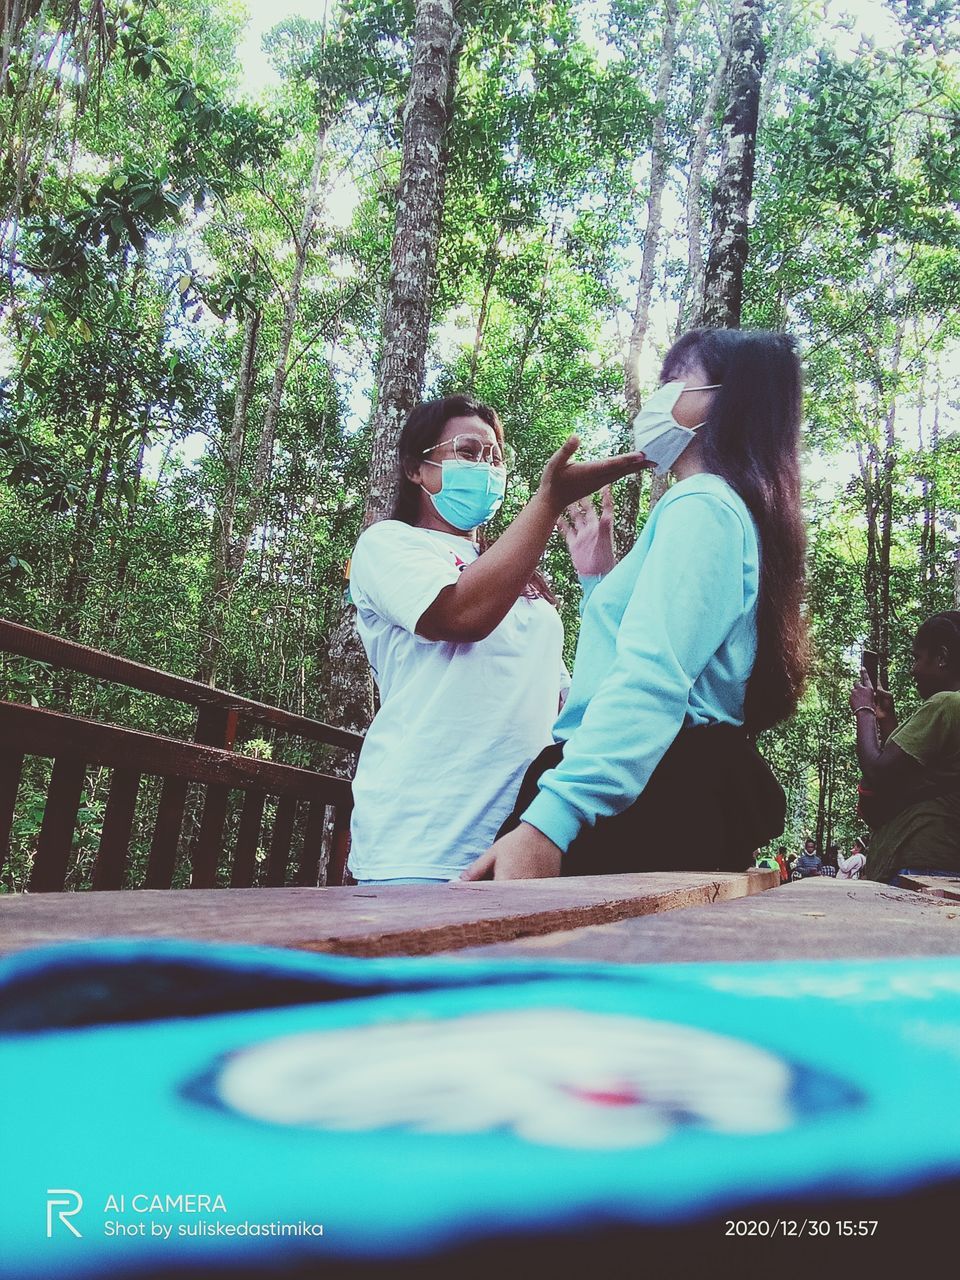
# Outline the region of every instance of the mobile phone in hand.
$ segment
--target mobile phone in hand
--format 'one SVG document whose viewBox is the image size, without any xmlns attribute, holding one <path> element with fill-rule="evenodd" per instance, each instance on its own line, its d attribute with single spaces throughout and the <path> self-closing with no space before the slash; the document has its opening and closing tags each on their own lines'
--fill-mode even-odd
<svg viewBox="0 0 960 1280">
<path fill-rule="evenodd" d="M 874 689 L 878 688 L 879 680 L 879 653 L 864 648 L 862 655 L 862 664 Z"/>
</svg>

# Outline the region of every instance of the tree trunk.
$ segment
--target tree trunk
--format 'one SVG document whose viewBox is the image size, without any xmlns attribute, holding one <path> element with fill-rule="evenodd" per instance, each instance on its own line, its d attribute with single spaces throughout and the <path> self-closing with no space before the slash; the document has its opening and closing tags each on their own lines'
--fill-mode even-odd
<svg viewBox="0 0 960 1280">
<path fill-rule="evenodd" d="M 925 612 L 931 612 L 934 607 L 937 583 L 937 529 L 938 491 L 936 481 L 936 469 L 940 438 L 940 386 L 939 378 L 935 384 L 933 418 L 929 449 L 924 449 L 923 420 L 926 404 L 925 389 L 920 390 L 918 412 L 918 436 L 920 448 L 923 507 L 923 524 L 920 553 L 921 569 L 921 594 Z"/>
<path fill-rule="evenodd" d="M 229 610 L 254 530 L 262 520 L 267 507 L 277 421 L 287 378 L 289 353 L 299 308 L 301 290 L 320 201 L 320 175 L 326 152 L 327 127 L 321 123 L 318 132 L 300 229 L 294 237 L 295 259 L 286 299 L 275 368 L 250 485 L 249 499 L 241 513 L 232 515 L 232 537 L 223 540 L 223 563 L 214 574 L 215 595 L 211 595 L 202 612 L 205 628 L 201 641 L 200 665 L 197 678 L 211 685 L 215 683 Z M 234 489 L 233 504 L 236 513 L 236 493 Z"/>
<path fill-rule="evenodd" d="M 666 142 L 666 131 L 669 90 L 673 67 L 678 9 L 677 0 L 666 0 L 656 95 L 658 111 L 652 131 L 650 173 L 646 223 L 639 285 L 625 365 L 625 395 L 628 416 L 632 419 L 640 409 L 639 362 L 649 323 L 649 315 L 662 222 L 662 200 L 669 158 Z"/>
<path fill-rule="evenodd" d="M 879 591 L 878 587 L 879 575 L 878 479 L 879 461 L 875 444 L 869 444 L 865 453 L 858 441 L 856 447 L 864 505 L 864 515 L 866 530 L 866 556 L 864 570 L 864 595 L 870 627 L 869 646 L 880 653 Z"/>
<path fill-rule="evenodd" d="M 691 149 L 685 207 L 688 265 L 679 304 L 676 333 L 679 337 L 692 323 L 691 306 L 698 316 L 702 312 L 704 263 L 702 220 L 703 171 L 720 95 L 726 77 L 730 48 L 725 42 L 719 51 Z"/>
<path fill-rule="evenodd" d="M 481 348 L 489 313 L 490 300 L 500 259 L 498 251 L 500 233 L 498 228 L 495 235 L 485 254 L 485 272 L 484 287 L 470 362 L 467 387 L 472 391 L 474 387 Z"/>
<path fill-rule="evenodd" d="M 379 362 L 376 404 L 371 424 L 372 450 L 364 526 L 390 516 L 398 493 L 396 454 L 402 424 L 419 400 L 422 390 L 440 231 L 447 156 L 447 135 L 452 117 L 460 30 L 455 20 L 455 0 L 419 0 L 417 5 L 411 79 L 404 111 L 403 154 Z M 326 716 L 333 723 L 362 733 L 373 716 L 373 681 L 356 629 L 353 605 L 344 604 L 329 644 Z"/>
<path fill-rule="evenodd" d="M 761 78 L 765 55 L 761 34 L 763 0 L 734 0 L 731 18 L 730 93 L 722 128 L 722 147 L 720 169 L 714 193 L 710 249 L 705 275 L 701 325 L 722 328 L 739 328 L 742 305 L 743 277 L 748 251 L 748 213 L 752 192 Z"/>
<path fill-rule="evenodd" d="M 289 353 L 299 308 L 301 290 L 309 253 L 310 243 L 320 205 L 320 173 L 326 153 L 327 126 L 321 125 L 318 133 L 301 225 L 295 240 L 295 263 L 288 290 L 278 352 L 251 484 L 251 501 L 248 505 L 241 531 L 230 547 L 230 564 L 235 574 L 239 571 L 253 531 L 262 516 L 271 468 L 277 421 L 287 378 Z"/>
<path fill-rule="evenodd" d="M 223 497 L 214 517 L 208 561 L 208 579 L 200 615 L 201 634 L 196 678 L 204 683 L 213 684 L 221 657 L 226 616 L 232 591 L 230 580 L 230 549 L 233 544 L 239 482 L 246 432 L 247 414 L 255 376 L 257 339 L 261 317 L 258 311 L 252 310 L 245 313 L 244 334 L 231 429 L 227 443 L 225 460 L 226 480 Z"/>
<path fill-rule="evenodd" d="M 404 110 L 403 154 L 382 342 L 376 403 L 372 425 L 372 456 L 364 525 L 389 517 L 399 489 L 395 450 L 403 423 L 419 400 L 422 388 L 441 220 L 441 204 L 445 171 L 445 134 L 451 120 L 454 52 L 459 32 L 454 15 L 454 0 L 419 0 L 417 5 L 411 82 Z"/>
<path fill-rule="evenodd" d="M 884 687 L 888 687 L 888 662 L 890 655 L 891 577 L 891 557 L 893 522 L 894 489 L 896 466 L 896 436 L 895 432 L 897 399 L 894 390 L 888 403 L 884 427 L 884 447 L 879 497 L 880 533 L 878 564 L 878 579 L 879 595 L 877 621 L 877 646 L 880 656 L 880 678 Z M 890 372 L 895 379 L 899 371 L 903 334 L 902 318 L 897 325 L 890 362 Z"/>
<path fill-rule="evenodd" d="M 649 188 L 640 278 L 630 338 L 624 366 L 625 397 L 628 422 L 633 420 L 642 405 L 639 377 L 641 356 L 649 324 L 650 310 L 662 224 L 662 198 L 667 175 L 669 156 L 666 142 L 668 101 L 673 68 L 679 6 L 676 0 L 665 0 L 665 12 L 655 100 L 659 108 L 652 131 Z M 635 540 L 640 498 L 641 478 L 640 474 L 627 477 L 615 519 L 615 543 L 618 556 L 622 558 L 631 548 Z"/>
<path fill-rule="evenodd" d="M 796 18 L 794 10 L 795 0 L 778 0 L 775 30 L 764 70 L 764 78 L 759 105 L 759 119 L 763 120 L 768 112 L 773 93 L 776 87 L 779 72 L 785 59 L 788 36 Z"/>
</svg>

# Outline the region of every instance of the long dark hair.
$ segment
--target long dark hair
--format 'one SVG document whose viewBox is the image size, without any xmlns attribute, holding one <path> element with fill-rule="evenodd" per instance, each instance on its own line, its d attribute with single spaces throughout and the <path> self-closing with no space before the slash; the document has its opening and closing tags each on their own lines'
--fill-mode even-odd
<svg viewBox="0 0 960 1280">
<path fill-rule="evenodd" d="M 801 611 L 805 570 L 805 532 L 802 514 L 799 445 L 802 396 L 800 366 L 793 342 L 786 334 L 768 331 L 701 329 L 685 333 L 666 354 L 661 375 L 665 382 L 677 378 L 695 361 L 703 367 L 708 383 L 719 383 L 706 424 L 697 432 L 704 468 L 724 478 L 744 501 L 757 526 L 762 554 L 757 615 L 758 648 L 745 696 L 745 726 L 752 735 L 776 724 L 796 711 L 808 668 L 807 628 Z"/>
<path fill-rule="evenodd" d="M 425 450 L 437 444 L 447 424 L 454 418 L 476 416 L 492 428 L 502 449 L 505 441 L 502 423 L 496 409 L 465 394 L 457 394 L 422 403 L 413 410 L 405 422 L 398 442 L 399 490 L 391 518 L 413 525 L 417 525 L 420 509 L 420 488 L 409 476 L 408 471 L 416 469 L 422 460 Z M 539 568 L 531 577 L 526 595 L 543 598 L 556 607 L 557 601 Z M 481 551 L 485 551 L 490 544 L 481 531 L 478 535 Z"/>
</svg>

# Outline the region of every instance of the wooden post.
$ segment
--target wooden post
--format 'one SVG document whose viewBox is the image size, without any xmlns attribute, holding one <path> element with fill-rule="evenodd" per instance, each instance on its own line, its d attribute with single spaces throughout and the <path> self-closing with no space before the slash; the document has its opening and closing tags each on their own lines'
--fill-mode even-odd
<svg viewBox="0 0 960 1280">
<path fill-rule="evenodd" d="M 117 890 L 122 887 L 128 854 L 130 837 L 141 776 L 138 771 L 115 769 L 113 776 L 101 834 L 101 839 L 93 876 L 93 890 Z"/>
<path fill-rule="evenodd" d="M 191 888 L 210 888 L 216 885 L 217 872 L 222 852 L 223 832 L 227 812 L 228 788 L 211 784 L 206 791 L 199 832 L 191 852 L 192 867 Z M 238 714 L 236 710 L 203 704 L 199 710 L 194 740 L 200 744 L 232 750 L 237 731 Z"/>
<path fill-rule="evenodd" d="M 29 892 L 54 892 L 63 891 L 85 776 L 85 764 L 73 758 L 61 757 L 56 759 L 46 802 L 36 855 L 29 882 Z"/>
<path fill-rule="evenodd" d="M 0 868 L 1 870 L 9 848 L 9 842 L 23 762 L 23 753 L 4 749 L 0 751 Z"/>
</svg>

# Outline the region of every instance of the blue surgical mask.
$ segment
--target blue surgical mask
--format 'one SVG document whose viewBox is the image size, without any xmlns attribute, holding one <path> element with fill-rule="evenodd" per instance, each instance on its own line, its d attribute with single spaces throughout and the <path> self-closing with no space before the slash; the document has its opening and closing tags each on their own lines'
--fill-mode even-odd
<svg viewBox="0 0 960 1280">
<path fill-rule="evenodd" d="M 429 465 L 442 467 L 441 490 L 434 495 L 421 486 L 442 519 L 455 528 L 466 532 L 485 523 L 499 510 L 504 498 L 507 472 L 485 463 L 474 464 L 453 459 L 438 463 L 423 459 Z"/>
<path fill-rule="evenodd" d="M 677 423 L 672 412 L 680 396 L 685 391 L 714 389 L 721 384 L 698 387 L 686 388 L 681 380 L 665 384 L 650 396 L 633 421 L 635 450 L 644 453 L 647 459 L 655 463 L 657 474 L 663 474 L 669 470 L 695 437 L 695 433 L 703 423 L 693 428 L 686 428 Z"/>
</svg>

